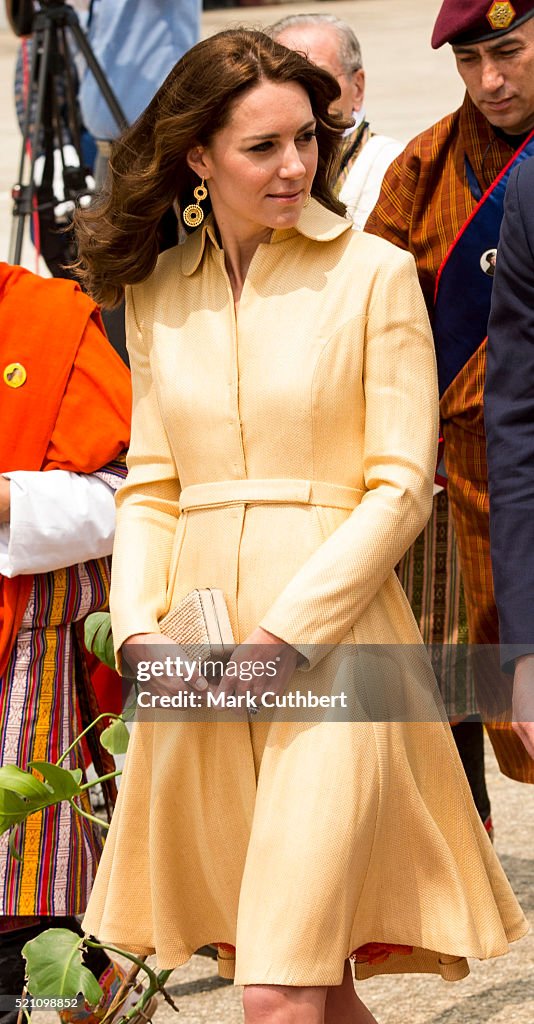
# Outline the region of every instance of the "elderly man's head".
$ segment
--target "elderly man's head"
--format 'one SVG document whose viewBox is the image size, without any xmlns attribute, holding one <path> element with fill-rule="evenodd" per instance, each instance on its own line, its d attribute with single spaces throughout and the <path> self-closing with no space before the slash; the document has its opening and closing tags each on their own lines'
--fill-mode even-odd
<svg viewBox="0 0 534 1024">
<path fill-rule="evenodd" d="M 349 25 L 332 15 L 326 14 L 298 14 L 279 20 L 270 30 L 270 36 L 288 48 L 300 51 L 311 61 L 330 73 L 336 78 L 341 90 L 341 97 L 333 103 L 332 109 L 341 114 L 345 120 L 350 120 L 353 114 L 361 109 L 364 97 L 365 76 L 362 66 L 361 52 L 359 42 Z"/>
</svg>

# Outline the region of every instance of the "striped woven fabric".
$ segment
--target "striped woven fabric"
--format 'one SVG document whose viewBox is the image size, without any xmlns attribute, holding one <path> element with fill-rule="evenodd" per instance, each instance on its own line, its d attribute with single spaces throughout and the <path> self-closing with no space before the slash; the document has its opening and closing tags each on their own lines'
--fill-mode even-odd
<svg viewBox="0 0 534 1024">
<path fill-rule="evenodd" d="M 409 600 L 423 638 L 429 649 L 434 669 L 449 718 L 456 721 L 477 711 L 472 662 L 462 654 L 462 646 L 468 643 L 468 632 L 464 590 L 461 581 L 455 532 L 448 511 L 448 498 L 445 490 L 435 495 L 432 515 L 428 525 L 397 566 L 397 573 Z"/>
<path fill-rule="evenodd" d="M 483 394 L 486 364 L 486 343 L 484 342 L 462 370 L 444 395 L 441 404 L 450 507 L 456 522 L 461 522 L 462 528 L 457 537 L 463 571 L 466 582 L 466 600 L 471 637 L 476 644 L 495 644 L 498 640 L 498 622 L 496 605 L 494 601 L 489 544 L 489 499 L 483 411 Z"/>
<path fill-rule="evenodd" d="M 0 763 L 26 767 L 31 760 L 57 760 L 80 730 L 76 691 L 76 641 L 74 624 L 91 612 L 107 607 L 109 591 L 109 559 L 100 559 L 83 564 L 36 576 L 23 621 L 0 688 Z M 85 910 L 101 850 L 101 831 L 74 812 L 66 803 L 31 816 L 18 831 L 15 844 L 23 859 L 19 863 L 8 851 L 8 834 L 0 836 L 0 914 L 22 916 L 79 914 Z M 118 459 L 96 474 L 115 488 L 125 473 L 124 459 Z M 63 763 L 66 768 L 84 767 L 82 751 L 79 746 Z M 88 800 L 84 810 L 91 811 Z"/>
<path fill-rule="evenodd" d="M 460 109 L 443 119 L 413 140 L 393 163 L 386 174 L 378 202 L 366 225 L 366 230 L 383 237 L 414 254 L 428 309 L 432 312 L 437 273 L 461 227 L 477 204 L 468 186 L 465 168 L 466 155 L 482 190 L 487 189 L 513 155 L 514 147 L 496 133 L 467 96 Z M 489 508 L 482 409 L 482 391 L 485 372 L 485 350 L 483 346 L 450 386 L 441 403 L 449 487 L 449 503 L 458 539 L 470 643 L 498 645 L 498 624 L 493 592 L 489 545 Z M 534 782 L 534 764 L 511 729 L 499 727 L 496 734 L 489 728 L 502 771 L 513 778 Z M 459 575 L 456 570 L 457 551 L 450 547 L 446 593 L 435 587 L 433 592 L 440 595 L 441 606 L 433 610 L 432 622 L 439 622 L 446 605 L 462 609 Z M 432 545 L 426 536 L 421 544 L 434 560 L 427 572 L 429 576 L 438 572 Z M 448 621 L 454 635 L 461 635 L 463 625 L 460 618 L 456 623 Z M 437 505 L 427 531 L 432 535 L 436 528 Z M 487 690 L 486 680 L 475 679 L 477 689 Z M 419 618 L 423 633 L 428 632 L 426 623 Z M 441 642 L 434 632 L 432 642 Z"/>
<path fill-rule="evenodd" d="M 465 170 L 466 155 L 482 189 L 487 189 L 514 153 L 513 147 L 495 134 L 489 123 L 466 95 L 462 107 L 415 138 L 391 165 L 384 179 L 380 198 L 366 225 L 366 230 L 379 235 L 412 252 L 416 259 L 421 284 L 429 310 L 432 310 L 437 272 L 458 232 L 477 204 L 468 186 Z"/>
</svg>

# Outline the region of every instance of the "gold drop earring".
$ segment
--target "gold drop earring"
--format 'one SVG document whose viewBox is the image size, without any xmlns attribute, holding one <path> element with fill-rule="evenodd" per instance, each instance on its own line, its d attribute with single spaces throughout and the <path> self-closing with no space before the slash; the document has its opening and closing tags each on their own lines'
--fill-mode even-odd
<svg viewBox="0 0 534 1024">
<path fill-rule="evenodd" d="M 189 227 L 198 227 L 202 222 L 204 218 L 204 212 L 199 203 L 207 198 L 208 191 L 204 183 L 205 179 L 203 177 L 200 184 L 194 190 L 194 196 L 197 202 L 187 206 L 184 210 L 182 215 L 184 223 Z"/>
</svg>

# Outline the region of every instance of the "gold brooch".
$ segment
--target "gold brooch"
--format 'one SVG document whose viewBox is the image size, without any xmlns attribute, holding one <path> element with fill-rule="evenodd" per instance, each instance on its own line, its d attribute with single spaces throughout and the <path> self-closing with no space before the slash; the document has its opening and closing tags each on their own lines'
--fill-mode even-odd
<svg viewBox="0 0 534 1024">
<path fill-rule="evenodd" d="M 509 0 L 494 0 L 489 9 L 486 16 L 493 30 L 498 30 L 507 29 L 511 24 L 516 16 L 516 12 Z"/>
<path fill-rule="evenodd" d="M 3 372 L 3 380 L 8 387 L 15 388 L 21 387 L 25 382 L 27 378 L 27 372 L 23 365 L 17 362 L 7 364 Z"/>
</svg>

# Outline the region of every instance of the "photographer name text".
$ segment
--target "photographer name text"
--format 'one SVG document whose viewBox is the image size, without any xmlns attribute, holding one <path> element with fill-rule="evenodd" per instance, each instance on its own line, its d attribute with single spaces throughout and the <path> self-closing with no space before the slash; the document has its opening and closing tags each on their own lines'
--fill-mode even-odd
<svg viewBox="0 0 534 1024">
<path fill-rule="evenodd" d="M 281 694 L 274 691 L 265 691 L 259 695 L 248 692 L 241 694 L 229 694 L 224 691 L 219 693 L 208 690 L 201 693 L 182 690 L 174 694 L 155 694 L 149 691 L 140 691 L 137 695 L 137 706 L 142 709 L 157 708 L 212 708 L 222 710 L 237 710 L 258 711 L 262 708 L 268 709 L 283 708 L 344 708 L 348 706 L 346 693 L 342 692 L 334 695 L 318 695 L 309 690 L 303 692 L 299 690 Z"/>
</svg>

